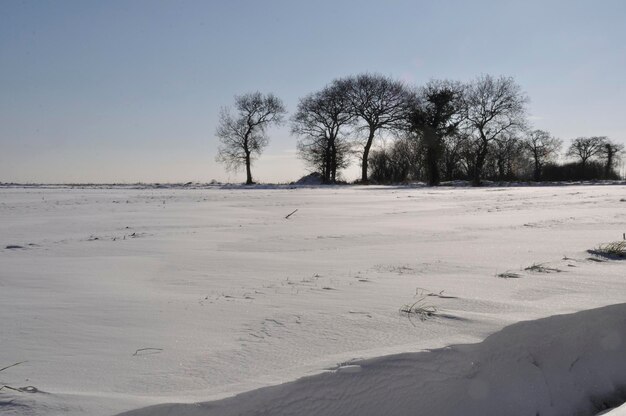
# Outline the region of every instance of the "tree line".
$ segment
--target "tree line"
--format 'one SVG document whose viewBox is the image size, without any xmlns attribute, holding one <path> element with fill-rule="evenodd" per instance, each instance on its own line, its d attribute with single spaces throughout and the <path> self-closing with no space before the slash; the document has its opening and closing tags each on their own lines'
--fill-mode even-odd
<svg viewBox="0 0 626 416">
<path fill-rule="evenodd" d="M 356 159 L 361 165 L 360 183 L 398 183 L 410 181 L 424 181 L 433 186 L 445 181 L 468 180 L 479 186 L 483 180 L 511 180 L 556 181 L 598 179 L 618 179 L 616 165 L 625 147 L 604 136 L 580 137 L 573 140 L 564 154 L 574 161 L 559 164 L 558 160 L 563 142 L 548 132 L 531 128 L 527 115 L 528 98 L 512 77 L 483 75 L 467 83 L 449 80 L 432 80 L 422 87 L 413 87 L 387 76 L 367 73 L 336 79 L 320 90 L 301 98 L 290 120 L 291 131 L 297 138 L 298 155 L 313 172 L 317 172 L 325 185 L 340 181 L 340 172 Z M 260 156 L 269 142 L 267 130 L 270 126 L 285 124 L 287 111 L 282 101 L 274 95 L 255 92 L 235 97 L 235 109 L 222 108 L 216 133 L 220 143 L 216 160 L 233 171 L 245 166 L 247 184 L 254 184 L 251 170 L 252 162 Z"/>
</svg>

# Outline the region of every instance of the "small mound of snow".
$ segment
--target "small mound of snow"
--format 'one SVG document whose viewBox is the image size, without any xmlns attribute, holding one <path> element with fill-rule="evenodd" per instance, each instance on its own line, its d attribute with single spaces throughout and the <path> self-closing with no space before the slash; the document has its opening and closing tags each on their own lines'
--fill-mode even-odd
<svg viewBox="0 0 626 416">
<path fill-rule="evenodd" d="M 321 174 L 317 172 L 314 172 L 310 174 L 305 176 L 304 176 L 294 183 L 294 184 L 299 185 L 321 185 L 323 182 L 323 178 Z"/>
</svg>

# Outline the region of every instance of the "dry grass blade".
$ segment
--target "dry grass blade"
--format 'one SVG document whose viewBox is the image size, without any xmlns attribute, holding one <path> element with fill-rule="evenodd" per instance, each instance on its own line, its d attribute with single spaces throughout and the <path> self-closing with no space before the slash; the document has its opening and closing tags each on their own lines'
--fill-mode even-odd
<svg viewBox="0 0 626 416">
<path fill-rule="evenodd" d="M 425 302 L 426 296 L 420 298 L 412 304 L 406 304 L 401 307 L 400 310 L 401 313 L 405 313 L 409 318 L 412 316 L 416 316 L 422 321 L 432 317 L 436 316 L 437 312 L 437 308 L 433 305 L 427 304 Z"/>
<path fill-rule="evenodd" d="M 592 250 L 588 250 L 589 253 L 599 256 L 612 259 L 626 259 L 626 241 L 618 241 L 601 245 L 597 248 Z"/>
<path fill-rule="evenodd" d="M 164 350 L 161 348 L 145 347 L 147 348 L 141 348 L 136 350 L 133 356 L 158 354 Z"/>
<path fill-rule="evenodd" d="M 8 366 L 1 368 L 0 367 L 0 372 L 5 370 L 16 366 L 28 362 L 26 361 L 21 361 L 23 362 L 18 362 Z"/>
<path fill-rule="evenodd" d="M 23 393 L 36 393 L 40 392 L 40 390 L 33 386 L 18 387 L 16 388 L 8 385 L 4 385 L 0 387 L 0 390 L 5 389 Z"/>
<path fill-rule="evenodd" d="M 4 389 L 18 392 L 27 393 L 36 393 L 40 391 L 35 387 L 33 386 L 19 387 L 14 387 L 7 385 L 4 385 L 0 386 L 0 391 Z M 16 366 L 28 362 L 26 361 L 21 361 L 23 362 L 18 362 L 2 368 L 0 368 L 0 372 Z"/>
<path fill-rule="evenodd" d="M 457 299 L 457 297 L 455 296 L 445 295 L 443 290 L 437 293 L 433 292 L 431 292 L 423 288 L 418 287 L 417 289 L 416 287 L 416 292 L 415 296 L 418 297 L 424 298 L 425 297 L 436 297 L 442 299 Z"/>
</svg>

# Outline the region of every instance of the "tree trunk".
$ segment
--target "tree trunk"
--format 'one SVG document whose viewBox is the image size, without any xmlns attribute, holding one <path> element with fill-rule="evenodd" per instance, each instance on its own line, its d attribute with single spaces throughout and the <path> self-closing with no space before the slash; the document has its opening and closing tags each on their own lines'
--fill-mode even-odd
<svg viewBox="0 0 626 416">
<path fill-rule="evenodd" d="M 331 148 L 331 183 L 334 184 L 336 183 L 337 159 L 336 161 L 337 155 L 337 151 L 335 146 L 333 145 Z"/>
<path fill-rule="evenodd" d="M 605 179 L 611 179 L 613 175 L 612 176 L 613 157 L 613 153 L 612 149 L 609 149 L 607 145 L 606 154 L 606 158 L 607 156 L 605 167 Z"/>
<path fill-rule="evenodd" d="M 322 184 L 327 184 L 328 182 L 328 175 L 329 169 L 327 164 L 325 162 L 322 167 L 322 171 L 320 172 L 322 176 Z"/>
<path fill-rule="evenodd" d="M 329 184 L 330 182 L 331 173 L 332 169 L 332 148 L 330 144 L 328 144 L 325 149 L 324 160 L 325 166 L 323 174 L 323 183 L 325 184 Z"/>
<path fill-rule="evenodd" d="M 252 177 L 251 170 L 251 160 L 250 153 L 246 151 L 246 174 L 247 178 L 246 181 L 246 185 L 249 185 L 254 184 Z"/>
<path fill-rule="evenodd" d="M 440 184 L 440 179 L 438 159 L 438 150 L 430 146 L 426 150 L 426 158 L 427 178 L 429 186 L 436 186 Z"/>
<path fill-rule="evenodd" d="M 445 173 L 444 171 L 445 176 L 445 180 L 451 180 L 455 179 L 455 176 L 458 172 L 458 162 L 459 164 L 458 157 L 453 153 L 448 153 L 444 159 Z"/>
<path fill-rule="evenodd" d="M 424 136 L 426 147 L 426 152 L 425 157 L 428 186 L 434 186 L 439 185 L 440 181 L 439 163 L 441 151 L 440 152 L 441 146 L 440 140 L 437 136 L 431 129 L 428 128 L 424 130 Z"/>
<path fill-rule="evenodd" d="M 506 163 L 504 159 L 500 158 L 499 158 L 497 162 L 499 180 L 505 180 L 506 178 Z"/>
<path fill-rule="evenodd" d="M 482 173 L 488 150 L 487 144 L 484 145 L 480 145 L 479 149 L 477 150 L 475 164 L 473 173 L 472 186 L 481 186 Z"/>
<path fill-rule="evenodd" d="M 445 168 L 445 180 L 452 180 L 454 175 L 455 164 L 454 164 L 450 161 L 446 161 Z"/>
<path fill-rule="evenodd" d="M 368 182 L 368 159 L 371 146 L 374 138 L 375 130 L 370 126 L 368 139 L 364 148 L 362 160 L 362 171 L 361 182 L 364 184 Z"/>
<path fill-rule="evenodd" d="M 535 160 L 534 173 L 534 180 L 535 182 L 539 182 L 541 179 L 541 169 L 540 164 L 538 160 Z"/>
</svg>

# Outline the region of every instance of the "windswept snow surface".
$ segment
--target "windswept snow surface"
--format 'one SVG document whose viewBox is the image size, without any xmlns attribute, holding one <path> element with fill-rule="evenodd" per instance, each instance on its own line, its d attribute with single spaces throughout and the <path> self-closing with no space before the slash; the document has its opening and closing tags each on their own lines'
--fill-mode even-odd
<svg viewBox="0 0 626 416">
<path fill-rule="evenodd" d="M 316 377 L 272 388 L 275 393 L 334 377 L 350 388 L 352 379 L 393 381 L 394 376 L 421 381 L 430 387 L 453 376 L 437 372 L 438 362 L 429 363 L 429 353 L 382 358 L 377 357 L 476 342 L 512 323 L 626 302 L 626 261 L 598 261 L 585 251 L 602 243 L 619 240 L 626 231 L 626 186 L 569 186 L 565 187 L 467 188 L 338 187 L 279 189 L 0 189 L 0 368 L 22 361 L 26 362 L 0 372 L 0 385 L 37 387 L 37 394 L 0 390 L 0 413 L 12 415 L 107 415 L 160 403 L 209 401 L 339 368 Z M 575 355 L 544 355 L 538 351 L 535 365 L 522 348 L 510 351 L 493 341 L 497 334 L 477 346 L 482 368 L 497 365 L 508 350 L 522 361 L 502 384 L 522 388 L 526 399 L 541 388 L 539 375 L 565 374 L 560 366 Z M 584 319 L 591 329 L 577 332 L 586 370 L 595 368 L 596 357 L 613 361 L 615 370 L 622 369 L 625 355 L 596 354 L 603 336 L 612 336 L 625 352 L 624 308 L 616 306 L 606 319 Z M 415 302 L 416 289 L 425 296 L 423 304 L 436 307 L 439 315 L 424 321 L 399 313 L 401 306 Z M 446 369 L 472 345 L 431 355 L 456 358 L 439 364 Z M 489 401 L 503 398 L 501 391 L 476 387 Z M 429 376 L 411 374 L 410 365 L 428 368 Z M 579 390 L 587 412 L 591 390 Z M 515 384 L 518 376 L 532 380 L 532 385 Z M 388 399 L 398 401 L 403 388 L 397 388 Z M 244 397 L 269 398 L 260 390 Z M 542 263 L 544 272 L 523 269 Z M 516 273 L 518 278 L 498 278 L 504 272 Z M 471 362 L 458 370 L 471 374 Z M 370 358 L 364 364 L 339 366 Z M 335 414 L 368 414 L 337 410 Z M 595 327 L 592 322 L 605 322 L 606 327 Z M 417 405 L 410 396 L 405 403 Z"/>
<path fill-rule="evenodd" d="M 455 346 L 418 353 L 411 353 L 355 362 L 323 374 L 276 386 L 257 390 L 212 403 L 177 405 L 162 405 L 124 413 L 124 416 L 172 415 L 183 416 L 290 415 L 309 416 L 324 415 L 393 416 L 418 415 L 459 416 L 540 415 L 545 416 L 592 415 L 612 404 L 622 403 L 626 397 L 626 303 L 569 315 L 562 315 L 512 325 L 488 337 L 483 343 Z"/>
</svg>

